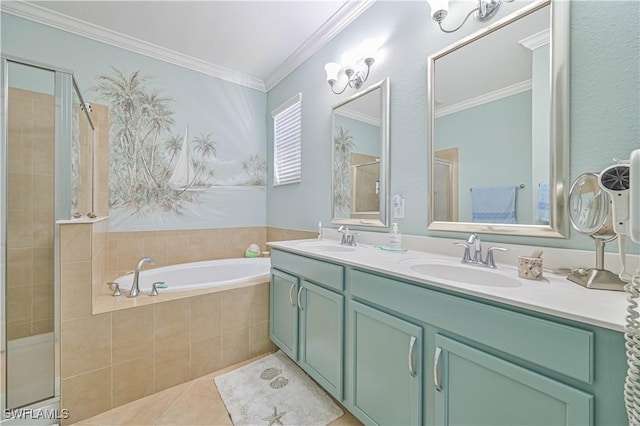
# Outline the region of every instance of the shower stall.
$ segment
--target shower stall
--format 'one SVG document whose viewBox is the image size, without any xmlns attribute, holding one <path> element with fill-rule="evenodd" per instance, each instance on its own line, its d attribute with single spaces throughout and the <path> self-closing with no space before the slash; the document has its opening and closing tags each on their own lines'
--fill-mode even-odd
<svg viewBox="0 0 640 426">
<path fill-rule="evenodd" d="M 1 81 L 2 85 L 0 163 L 0 402 L 2 424 L 58 424 L 64 416 L 64 407 L 60 407 L 60 320 L 59 233 L 56 221 L 70 218 L 73 212 L 91 212 L 93 196 L 91 180 L 93 157 L 93 125 L 74 79 L 70 71 L 2 55 Z"/>
</svg>

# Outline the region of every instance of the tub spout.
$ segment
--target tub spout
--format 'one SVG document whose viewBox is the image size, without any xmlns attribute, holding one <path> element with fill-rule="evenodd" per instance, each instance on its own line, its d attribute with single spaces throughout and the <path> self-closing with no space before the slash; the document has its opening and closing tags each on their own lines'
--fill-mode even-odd
<svg viewBox="0 0 640 426">
<path fill-rule="evenodd" d="M 148 257 L 143 257 L 138 263 L 135 270 L 133 280 L 132 286 L 128 297 L 135 297 L 140 294 L 139 285 L 139 275 L 143 265 L 148 262 L 151 266 L 155 265 L 155 261 Z"/>
</svg>

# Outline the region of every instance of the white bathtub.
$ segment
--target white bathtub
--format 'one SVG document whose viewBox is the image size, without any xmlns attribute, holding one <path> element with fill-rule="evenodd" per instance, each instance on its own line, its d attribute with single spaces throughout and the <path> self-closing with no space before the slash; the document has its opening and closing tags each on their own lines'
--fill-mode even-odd
<svg viewBox="0 0 640 426">
<path fill-rule="evenodd" d="M 139 277 L 139 286 L 141 291 L 146 292 L 150 291 L 154 282 L 164 282 L 169 287 L 157 289 L 161 292 L 173 292 L 225 286 L 260 279 L 269 280 L 270 274 L 270 258 L 235 258 L 233 259 L 223 259 L 188 263 L 150 269 L 143 269 L 149 266 L 144 265 Z M 133 273 L 119 277 L 116 281 L 124 293 L 130 291 L 133 279 Z"/>
</svg>

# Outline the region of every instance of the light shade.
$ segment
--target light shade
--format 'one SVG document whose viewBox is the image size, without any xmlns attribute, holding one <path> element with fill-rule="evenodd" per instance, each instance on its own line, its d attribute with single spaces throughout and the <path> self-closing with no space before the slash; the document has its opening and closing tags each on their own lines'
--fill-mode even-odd
<svg viewBox="0 0 640 426">
<path fill-rule="evenodd" d="M 431 8 L 431 16 L 434 21 L 439 22 L 443 20 L 447 16 L 449 8 L 449 0 L 427 0 Z"/>
<path fill-rule="evenodd" d="M 325 69 L 327 76 L 327 80 L 329 83 L 337 81 L 338 74 L 341 68 L 340 64 L 334 62 L 330 62 L 325 65 Z"/>
</svg>

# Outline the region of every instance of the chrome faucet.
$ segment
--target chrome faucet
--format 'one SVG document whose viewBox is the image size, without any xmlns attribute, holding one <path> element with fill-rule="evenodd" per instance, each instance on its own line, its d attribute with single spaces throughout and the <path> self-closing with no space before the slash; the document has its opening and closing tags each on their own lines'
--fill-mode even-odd
<svg viewBox="0 0 640 426">
<path fill-rule="evenodd" d="M 155 265 L 155 261 L 148 257 L 143 257 L 138 263 L 135 270 L 132 286 L 130 291 L 128 297 L 135 297 L 140 294 L 139 283 L 139 275 L 141 271 L 142 267 L 145 263 L 149 263 L 151 266 Z"/>
<path fill-rule="evenodd" d="M 466 242 L 460 242 L 453 244 L 465 247 L 461 263 L 468 264 L 495 269 L 497 267 L 495 263 L 494 256 L 494 251 L 500 251 L 504 252 L 509 250 L 502 247 L 489 247 L 487 250 L 487 255 L 485 260 L 482 259 L 482 247 L 480 237 L 474 233 L 469 236 Z M 471 247 L 475 248 L 473 258 L 471 257 L 470 252 Z"/>
<path fill-rule="evenodd" d="M 474 246 L 474 250 L 473 263 L 481 264 L 483 263 L 482 256 L 482 250 L 481 239 L 477 234 L 473 233 L 468 237 L 467 243 L 469 247 Z"/>
<path fill-rule="evenodd" d="M 338 228 L 338 232 L 342 235 L 340 244 L 343 245 L 354 247 L 357 245 L 355 239 L 356 234 L 350 233 L 349 228 L 343 225 L 342 225 Z"/>
</svg>

